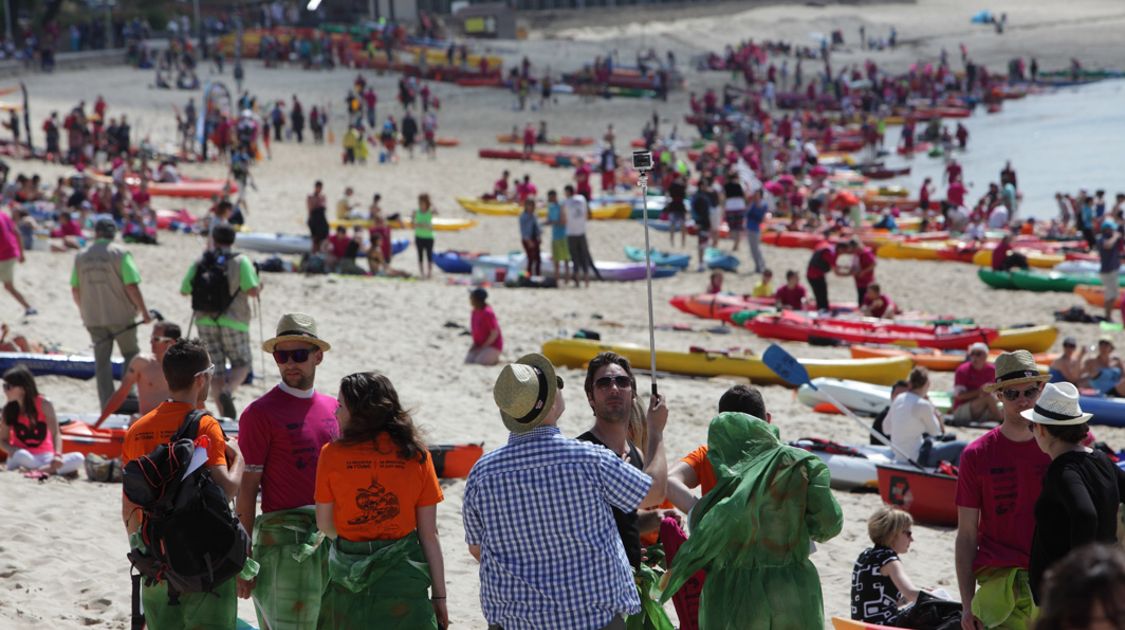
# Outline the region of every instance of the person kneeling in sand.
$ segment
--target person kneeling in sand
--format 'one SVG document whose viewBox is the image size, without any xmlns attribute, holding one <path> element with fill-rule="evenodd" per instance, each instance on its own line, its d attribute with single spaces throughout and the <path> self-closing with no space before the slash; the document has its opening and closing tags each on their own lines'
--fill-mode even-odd
<svg viewBox="0 0 1125 630">
<path fill-rule="evenodd" d="M 911 515 L 901 510 L 885 506 L 875 512 L 868 520 L 867 524 L 869 536 L 874 546 L 866 549 L 859 555 L 853 567 L 851 594 L 851 619 L 867 623 L 889 625 L 899 612 L 899 605 L 916 602 L 919 591 L 907 575 L 899 556 L 907 552 L 913 541 Z"/>
<path fill-rule="evenodd" d="M 503 345 L 503 339 L 496 315 L 492 309 L 486 302 L 488 294 L 484 288 L 476 288 L 470 294 L 470 302 L 472 306 L 471 329 L 473 344 L 466 356 L 465 362 L 469 364 L 494 365 L 498 364 Z"/>
<path fill-rule="evenodd" d="M 136 355 L 129 364 L 120 385 L 103 409 L 98 419 L 98 424 L 117 411 L 136 385 L 138 393 L 138 417 L 148 413 L 169 397 L 168 386 L 163 373 L 162 365 L 163 359 L 168 349 L 181 338 L 181 329 L 177 324 L 166 322 L 159 322 L 154 325 L 150 342 L 152 353 Z"/>
</svg>

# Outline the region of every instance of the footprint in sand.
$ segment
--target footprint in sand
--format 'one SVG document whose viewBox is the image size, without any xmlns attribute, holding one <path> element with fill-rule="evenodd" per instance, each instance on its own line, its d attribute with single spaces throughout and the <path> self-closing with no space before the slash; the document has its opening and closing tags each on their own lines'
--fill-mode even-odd
<svg viewBox="0 0 1125 630">
<path fill-rule="evenodd" d="M 106 611 L 112 604 L 111 600 L 107 598 L 99 598 L 82 604 L 83 608 L 92 612 L 99 613 Z"/>
</svg>

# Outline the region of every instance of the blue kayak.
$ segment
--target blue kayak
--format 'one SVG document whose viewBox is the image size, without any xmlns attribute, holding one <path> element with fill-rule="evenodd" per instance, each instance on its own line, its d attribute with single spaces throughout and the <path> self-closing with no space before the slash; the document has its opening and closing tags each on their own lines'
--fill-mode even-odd
<svg viewBox="0 0 1125 630">
<path fill-rule="evenodd" d="M 54 375 L 87 380 L 95 377 L 95 364 L 93 356 L 77 355 L 0 352 L 0 371 L 5 371 L 18 365 L 25 365 L 35 376 Z M 113 359 L 113 376 L 117 381 L 122 378 L 124 368 L 122 359 Z"/>
<path fill-rule="evenodd" d="M 1080 396 L 1080 406 L 1083 412 L 1094 414 L 1089 423 L 1093 425 L 1100 425 L 1118 427 L 1125 427 L 1125 398 L 1090 396 Z"/>
<path fill-rule="evenodd" d="M 731 254 L 727 254 L 716 248 L 706 248 L 704 255 L 704 263 L 710 269 L 719 269 L 732 272 L 736 271 L 740 263 L 739 259 Z"/>
<path fill-rule="evenodd" d="M 691 259 L 690 254 L 681 254 L 659 251 L 654 249 L 650 251 L 650 255 L 652 263 L 657 266 L 662 266 L 675 267 L 681 269 L 685 269 L 690 265 Z M 644 262 L 645 259 L 644 250 L 637 247 L 625 246 L 624 251 L 627 259 L 636 262 Z"/>
<path fill-rule="evenodd" d="M 444 273 L 459 274 L 468 274 L 472 272 L 473 261 L 479 256 L 456 251 L 448 250 L 434 254 L 434 264 L 440 268 Z"/>
</svg>

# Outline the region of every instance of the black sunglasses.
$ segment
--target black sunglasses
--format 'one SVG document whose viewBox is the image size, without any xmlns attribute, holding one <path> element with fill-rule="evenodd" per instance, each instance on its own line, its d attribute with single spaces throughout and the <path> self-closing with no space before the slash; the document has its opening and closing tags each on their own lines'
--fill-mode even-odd
<svg viewBox="0 0 1125 630">
<path fill-rule="evenodd" d="M 595 386 L 600 389 L 608 389 L 611 385 L 615 385 L 619 389 L 623 390 L 632 388 L 632 381 L 630 377 L 625 375 L 618 375 L 616 376 L 604 376 L 599 378 L 594 381 Z"/>
<path fill-rule="evenodd" d="M 1004 398 L 1008 401 L 1016 401 L 1022 396 L 1029 399 L 1034 398 L 1039 394 L 1040 390 L 1039 386 L 1025 390 L 1005 389 L 1002 392 Z"/>
<path fill-rule="evenodd" d="M 290 358 L 296 363 L 303 363 L 308 360 L 313 350 L 306 348 L 291 350 L 284 350 L 274 349 L 273 354 L 276 363 L 280 365 L 287 363 Z"/>
</svg>

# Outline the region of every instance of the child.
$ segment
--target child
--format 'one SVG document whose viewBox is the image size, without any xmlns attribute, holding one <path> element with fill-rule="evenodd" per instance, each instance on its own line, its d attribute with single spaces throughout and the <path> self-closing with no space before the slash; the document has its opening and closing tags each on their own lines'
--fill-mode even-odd
<svg viewBox="0 0 1125 630">
<path fill-rule="evenodd" d="M 723 277 L 723 272 L 720 270 L 715 270 L 711 272 L 709 286 L 706 293 L 711 294 L 717 294 L 722 292 Z"/>
<path fill-rule="evenodd" d="M 494 312 L 487 302 L 488 292 L 482 288 L 476 288 L 470 292 L 470 303 L 472 307 L 471 324 L 472 346 L 466 356 L 465 363 L 491 366 L 498 363 L 503 347 L 503 340 L 498 321 Z"/>
<path fill-rule="evenodd" d="M 752 289 L 752 297 L 758 298 L 763 297 L 769 297 L 774 295 L 774 289 L 772 286 L 772 281 L 773 275 L 771 270 L 767 268 L 763 272 L 760 282 Z"/>
<path fill-rule="evenodd" d="M 896 315 L 901 314 L 901 310 L 890 297 L 881 293 L 881 289 L 878 283 L 873 283 L 867 287 L 862 304 L 862 311 L 864 315 L 879 318 L 890 318 Z"/>
<path fill-rule="evenodd" d="M 851 598 L 851 619 L 890 626 L 899 611 L 899 605 L 915 602 L 919 593 L 906 574 L 898 555 L 908 551 L 912 542 L 912 517 L 899 509 L 883 506 L 868 519 L 868 534 L 874 546 L 864 550 L 857 559 L 853 568 Z"/>
<path fill-rule="evenodd" d="M 786 274 L 786 285 L 778 289 L 775 294 L 776 306 L 781 309 L 805 310 L 807 293 L 806 289 L 800 284 L 798 272 L 794 270 L 788 270 Z"/>
</svg>

